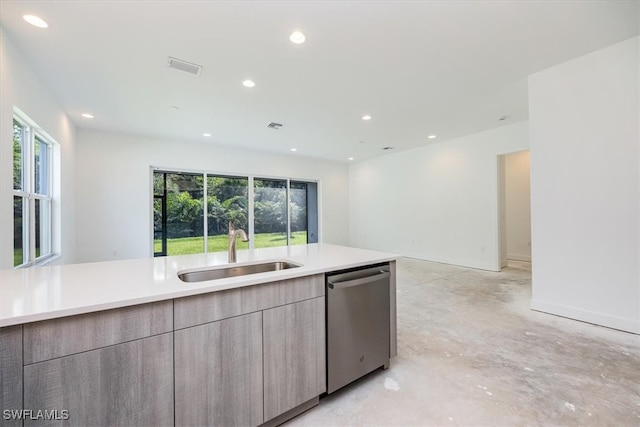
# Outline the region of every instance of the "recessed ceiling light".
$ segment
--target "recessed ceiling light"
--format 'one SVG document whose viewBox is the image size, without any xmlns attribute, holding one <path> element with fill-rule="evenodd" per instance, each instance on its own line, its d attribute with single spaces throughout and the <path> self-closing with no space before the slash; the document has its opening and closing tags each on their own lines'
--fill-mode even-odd
<svg viewBox="0 0 640 427">
<path fill-rule="evenodd" d="M 48 23 L 41 18 L 37 16 L 33 15 L 23 15 L 23 19 L 30 24 L 39 28 L 48 28 Z"/>
<path fill-rule="evenodd" d="M 385 147 L 384 147 L 381 149 L 386 151 L 389 150 L 393 150 L 394 148 L 395 147 L 387 146 Z"/>
<path fill-rule="evenodd" d="M 211 137 L 211 134 L 209 133 L 203 133 L 202 135 L 205 137 Z"/>
<path fill-rule="evenodd" d="M 363 120 L 367 121 L 372 119 L 373 118 L 369 115 L 365 115 L 362 117 L 362 121 Z"/>
<path fill-rule="evenodd" d="M 289 150 L 293 152 L 297 151 L 297 148 L 292 148 Z"/>
<path fill-rule="evenodd" d="M 497 120 L 501 121 L 504 121 L 508 119 L 510 117 L 506 115 L 504 115 L 498 118 L 500 119 Z"/>
<path fill-rule="evenodd" d="M 174 105 L 175 106 L 169 106 L 170 109 L 174 111 L 178 111 L 179 109 L 179 107 Z"/>
<path fill-rule="evenodd" d="M 241 83 L 246 87 L 251 88 L 255 86 L 255 82 L 247 79 L 248 80 L 245 80 Z"/>
<path fill-rule="evenodd" d="M 290 34 L 290 41 L 294 43 L 295 44 L 300 44 L 304 43 L 306 39 L 305 35 L 301 32 L 300 31 L 296 31 Z"/>
<path fill-rule="evenodd" d="M 436 135 L 429 135 L 428 137 L 429 139 L 433 139 L 436 138 Z"/>
<path fill-rule="evenodd" d="M 88 113 L 84 113 L 80 115 L 83 117 L 88 119 L 92 119 L 95 117 L 92 114 Z"/>
<path fill-rule="evenodd" d="M 349 157 L 348 160 L 352 161 L 353 159 L 354 161 L 354 157 Z"/>
</svg>

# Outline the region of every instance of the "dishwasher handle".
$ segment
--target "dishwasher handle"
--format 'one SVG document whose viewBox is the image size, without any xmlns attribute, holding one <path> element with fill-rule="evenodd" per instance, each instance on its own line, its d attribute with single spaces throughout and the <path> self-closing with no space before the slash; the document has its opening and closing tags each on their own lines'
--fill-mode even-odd
<svg viewBox="0 0 640 427">
<path fill-rule="evenodd" d="M 333 282 L 330 278 L 327 281 L 329 288 L 334 289 L 342 289 L 350 287 L 357 286 L 373 282 L 380 280 L 390 278 L 390 272 L 385 271 L 381 269 L 380 273 L 371 276 L 367 276 L 362 278 L 342 281 Z"/>
</svg>

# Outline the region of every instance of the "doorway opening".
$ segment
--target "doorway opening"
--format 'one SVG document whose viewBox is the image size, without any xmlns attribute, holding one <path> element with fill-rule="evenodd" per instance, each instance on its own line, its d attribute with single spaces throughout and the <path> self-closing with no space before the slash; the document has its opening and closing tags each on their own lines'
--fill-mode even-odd
<svg viewBox="0 0 640 427">
<path fill-rule="evenodd" d="M 511 266 L 531 269 L 531 218 L 530 195 L 530 150 L 498 155 L 499 180 L 498 184 L 499 208 L 499 257 L 499 264 L 500 268 Z"/>
</svg>

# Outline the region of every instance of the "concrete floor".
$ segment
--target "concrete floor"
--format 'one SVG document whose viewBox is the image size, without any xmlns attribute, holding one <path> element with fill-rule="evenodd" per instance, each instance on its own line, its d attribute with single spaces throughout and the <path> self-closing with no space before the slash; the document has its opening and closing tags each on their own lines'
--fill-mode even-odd
<svg viewBox="0 0 640 427">
<path fill-rule="evenodd" d="M 528 308 L 531 296 L 531 271 L 528 263 L 514 263 L 500 273 L 481 271 L 411 259 L 403 259 L 398 262 L 398 354 L 387 371 L 379 370 L 320 401 L 320 405 L 290 421 L 286 426 L 396 425 L 400 426 L 463 425 L 503 426 L 508 425 L 640 426 L 640 336 L 532 311 Z"/>
</svg>

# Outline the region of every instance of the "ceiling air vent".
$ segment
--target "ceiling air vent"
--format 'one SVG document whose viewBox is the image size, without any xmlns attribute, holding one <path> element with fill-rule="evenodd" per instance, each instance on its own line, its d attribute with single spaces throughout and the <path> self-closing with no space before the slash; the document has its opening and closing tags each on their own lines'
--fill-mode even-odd
<svg viewBox="0 0 640 427">
<path fill-rule="evenodd" d="M 171 57 L 168 57 L 168 67 L 172 69 L 181 71 L 198 76 L 199 76 L 202 70 L 202 66 Z"/>
<path fill-rule="evenodd" d="M 283 125 L 279 123 L 273 122 L 272 122 L 267 125 L 268 129 L 269 128 L 277 130 L 283 127 Z"/>
</svg>

